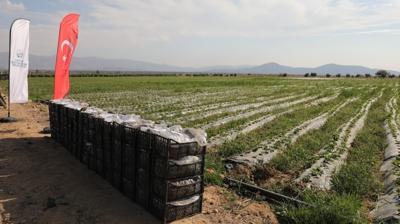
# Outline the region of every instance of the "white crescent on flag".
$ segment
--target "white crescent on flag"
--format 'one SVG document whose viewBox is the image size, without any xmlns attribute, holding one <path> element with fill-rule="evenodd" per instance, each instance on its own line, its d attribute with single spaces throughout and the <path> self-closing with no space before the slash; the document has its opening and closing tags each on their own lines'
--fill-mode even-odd
<svg viewBox="0 0 400 224">
<path fill-rule="evenodd" d="M 62 54 L 63 52 L 63 58 L 62 58 L 64 62 L 66 61 L 67 57 L 65 54 L 64 56 L 63 49 L 66 44 L 71 50 L 70 54 L 72 55 L 73 53 L 74 47 L 72 43 L 68 40 L 64 40 L 61 45 L 60 47 L 61 49 Z"/>
</svg>

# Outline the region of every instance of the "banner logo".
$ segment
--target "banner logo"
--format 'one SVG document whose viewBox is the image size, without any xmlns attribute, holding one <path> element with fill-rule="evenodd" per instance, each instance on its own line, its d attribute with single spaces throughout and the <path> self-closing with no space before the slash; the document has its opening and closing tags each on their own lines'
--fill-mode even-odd
<svg viewBox="0 0 400 224">
<path fill-rule="evenodd" d="M 11 61 L 11 65 L 15 67 L 24 68 L 25 68 L 29 65 L 25 62 L 24 62 L 23 58 L 24 54 L 22 50 L 19 49 L 16 51 L 15 58 Z"/>
</svg>

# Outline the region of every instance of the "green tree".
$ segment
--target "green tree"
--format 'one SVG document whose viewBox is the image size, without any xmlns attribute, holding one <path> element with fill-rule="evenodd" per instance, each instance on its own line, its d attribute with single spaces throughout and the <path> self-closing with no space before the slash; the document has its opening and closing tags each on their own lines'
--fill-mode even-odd
<svg viewBox="0 0 400 224">
<path fill-rule="evenodd" d="M 375 75 L 378 77 L 385 78 L 389 76 L 390 74 L 388 71 L 384 70 L 378 70 Z"/>
</svg>

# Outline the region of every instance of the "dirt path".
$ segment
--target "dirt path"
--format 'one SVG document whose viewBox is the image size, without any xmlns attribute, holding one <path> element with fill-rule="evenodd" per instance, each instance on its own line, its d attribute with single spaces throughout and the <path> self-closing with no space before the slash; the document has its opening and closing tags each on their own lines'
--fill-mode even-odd
<svg viewBox="0 0 400 224">
<path fill-rule="evenodd" d="M 6 124 L 0 124 L 0 223 L 105 223 L 109 224 L 116 223 L 161 223 L 140 207 L 121 194 L 103 179 L 88 169 L 74 158 L 61 146 L 53 141 L 48 135 L 40 134 L 41 129 L 48 126 L 47 106 L 29 103 L 24 105 L 12 105 L 12 115 L 20 120 L 16 123 Z M 276 218 L 267 204 L 253 201 L 247 201 L 219 187 L 207 187 L 204 196 L 203 214 L 176 222 L 176 224 L 205 223 L 277 223 Z M 6 116 L 6 111 L 0 108 L 0 117 Z"/>
</svg>

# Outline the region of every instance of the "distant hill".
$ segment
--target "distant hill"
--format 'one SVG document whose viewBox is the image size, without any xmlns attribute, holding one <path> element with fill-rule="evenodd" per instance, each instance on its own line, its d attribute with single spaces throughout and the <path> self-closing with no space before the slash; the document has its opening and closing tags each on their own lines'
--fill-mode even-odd
<svg viewBox="0 0 400 224">
<path fill-rule="evenodd" d="M 74 57 L 71 66 L 71 70 L 86 70 L 93 71 L 97 70 L 104 71 L 156 71 L 173 72 L 177 72 L 186 70 L 186 68 L 172 66 L 146 62 L 123 59 L 108 59 L 93 57 Z M 54 70 L 55 56 L 40 56 L 30 54 L 30 69 L 33 70 L 39 69 L 46 70 Z M 0 53 L 0 69 L 4 69 L 7 68 L 8 58 L 8 53 Z"/>
<path fill-rule="evenodd" d="M 276 74 L 283 73 L 303 75 L 304 74 L 314 72 L 320 74 L 325 74 L 329 73 L 333 75 L 338 73 L 345 74 L 374 74 L 379 69 L 374 69 L 366 67 L 354 65 L 348 65 L 328 64 L 313 68 L 301 67 L 294 67 L 286 66 L 275 63 L 267 63 L 262 65 L 256 66 L 245 65 L 241 66 L 214 66 L 198 68 L 172 66 L 168 65 L 125 59 L 108 59 L 93 57 L 74 57 L 71 66 L 71 70 L 87 71 L 93 71 L 97 70 L 102 71 L 110 71 L 155 72 L 198 72 L 221 73 L 241 73 L 264 74 Z M 55 56 L 46 56 L 30 55 L 30 69 L 33 70 L 39 69 L 44 70 L 51 70 L 54 68 Z M 8 53 L 0 52 L 0 69 L 6 69 L 8 61 Z M 389 71 L 396 75 L 400 74 L 398 71 Z"/>
<path fill-rule="evenodd" d="M 275 74 L 279 73 L 298 74 L 302 74 L 314 72 L 320 74 L 326 74 L 328 73 L 333 75 L 338 73 L 343 74 L 370 74 L 374 75 L 378 69 L 374 69 L 366 67 L 354 65 L 348 65 L 328 64 L 313 68 L 299 67 L 293 67 L 285 66 L 275 63 L 269 63 L 253 67 L 240 70 L 240 72 L 249 73 L 271 73 Z M 399 74 L 399 71 L 389 71 L 395 74 Z"/>
</svg>

